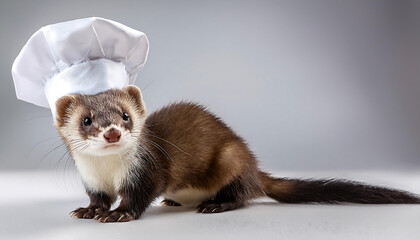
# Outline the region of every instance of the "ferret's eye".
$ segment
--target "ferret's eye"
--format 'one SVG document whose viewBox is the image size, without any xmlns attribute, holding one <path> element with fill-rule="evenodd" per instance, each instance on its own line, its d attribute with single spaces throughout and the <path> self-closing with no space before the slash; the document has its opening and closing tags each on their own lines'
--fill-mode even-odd
<svg viewBox="0 0 420 240">
<path fill-rule="evenodd" d="M 124 121 L 128 121 L 130 117 L 129 116 L 125 111 L 122 116 L 122 117 Z"/>
<path fill-rule="evenodd" d="M 86 117 L 82 120 L 84 121 L 82 122 L 84 126 L 90 126 L 92 123 L 92 119 L 88 117 Z"/>
</svg>

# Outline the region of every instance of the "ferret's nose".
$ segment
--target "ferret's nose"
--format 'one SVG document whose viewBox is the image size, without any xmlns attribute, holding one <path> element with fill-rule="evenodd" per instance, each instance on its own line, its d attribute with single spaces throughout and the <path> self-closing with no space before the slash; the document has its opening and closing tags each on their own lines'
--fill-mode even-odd
<svg viewBox="0 0 420 240">
<path fill-rule="evenodd" d="M 111 128 L 111 129 L 107 131 L 104 135 L 104 137 L 108 143 L 114 143 L 119 141 L 121 136 L 121 132 L 118 130 L 114 128 Z"/>
</svg>

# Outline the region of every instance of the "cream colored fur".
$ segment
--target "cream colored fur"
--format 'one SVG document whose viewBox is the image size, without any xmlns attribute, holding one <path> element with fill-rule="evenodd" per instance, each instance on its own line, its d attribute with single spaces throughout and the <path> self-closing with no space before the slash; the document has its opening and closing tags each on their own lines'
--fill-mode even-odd
<svg viewBox="0 0 420 240">
<path fill-rule="evenodd" d="M 203 190 L 191 188 L 185 188 L 175 191 L 167 191 L 163 194 L 162 195 L 164 198 L 172 200 L 184 206 L 191 207 L 197 207 L 200 203 L 213 197 L 216 193 L 216 191 Z"/>
<path fill-rule="evenodd" d="M 91 191 L 97 192 L 101 191 L 106 193 L 114 200 L 117 198 L 118 194 L 117 192 L 122 182 L 129 180 L 128 177 L 131 169 L 134 164 L 140 164 L 132 160 L 137 158 L 133 157 L 134 151 L 128 151 L 127 147 L 132 147 L 129 140 L 129 132 L 115 125 L 111 125 L 105 129 L 101 129 L 101 133 L 96 138 L 90 138 L 85 142 L 90 146 L 84 151 L 73 151 L 73 156 L 78 170 L 86 187 Z M 109 147 L 109 145 L 104 139 L 103 134 L 111 128 L 115 128 L 121 131 L 121 140 L 113 146 Z"/>
</svg>

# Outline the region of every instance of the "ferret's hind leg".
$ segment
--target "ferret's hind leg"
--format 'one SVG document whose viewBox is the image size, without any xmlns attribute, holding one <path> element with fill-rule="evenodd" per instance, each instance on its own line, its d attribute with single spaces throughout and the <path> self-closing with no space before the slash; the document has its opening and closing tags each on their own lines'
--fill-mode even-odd
<svg viewBox="0 0 420 240">
<path fill-rule="evenodd" d="M 248 201 L 255 197 L 259 197 L 263 194 L 259 182 L 254 178 L 253 174 L 248 175 L 248 176 L 244 174 L 243 176 L 239 176 L 219 191 L 214 198 L 203 202 L 197 206 L 197 212 L 202 213 L 219 213 L 240 208 L 246 205 Z"/>
<path fill-rule="evenodd" d="M 161 205 L 166 206 L 182 206 L 182 205 L 172 200 L 168 199 L 165 199 L 161 201 Z"/>
<path fill-rule="evenodd" d="M 197 207 L 197 212 L 202 213 L 219 213 L 239 208 L 245 205 L 243 202 L 235 201 L 225 202 L 216 200 L 209 200 L 202 203 Z"/>
</svg>

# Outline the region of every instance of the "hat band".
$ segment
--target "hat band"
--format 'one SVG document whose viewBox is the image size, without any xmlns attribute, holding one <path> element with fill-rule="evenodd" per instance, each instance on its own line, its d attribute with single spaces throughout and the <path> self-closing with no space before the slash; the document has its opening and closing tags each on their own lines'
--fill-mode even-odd
<svg viewBox="0 0 420 240">
<path fill-rule="evenodd" d="M 47 81 L 44 90 L 54 118 L 56 115 L 56 102 L 59 98 L 67 95 L 76 94 L 94 95 L 110 89 L 121 89 L 129 84 L 129 77 L 124 65 L 122 62 L 117 62 L 107 59 L 96 59 L 82 62 L 71 66 L 65 69 Z"/>
</svg>

